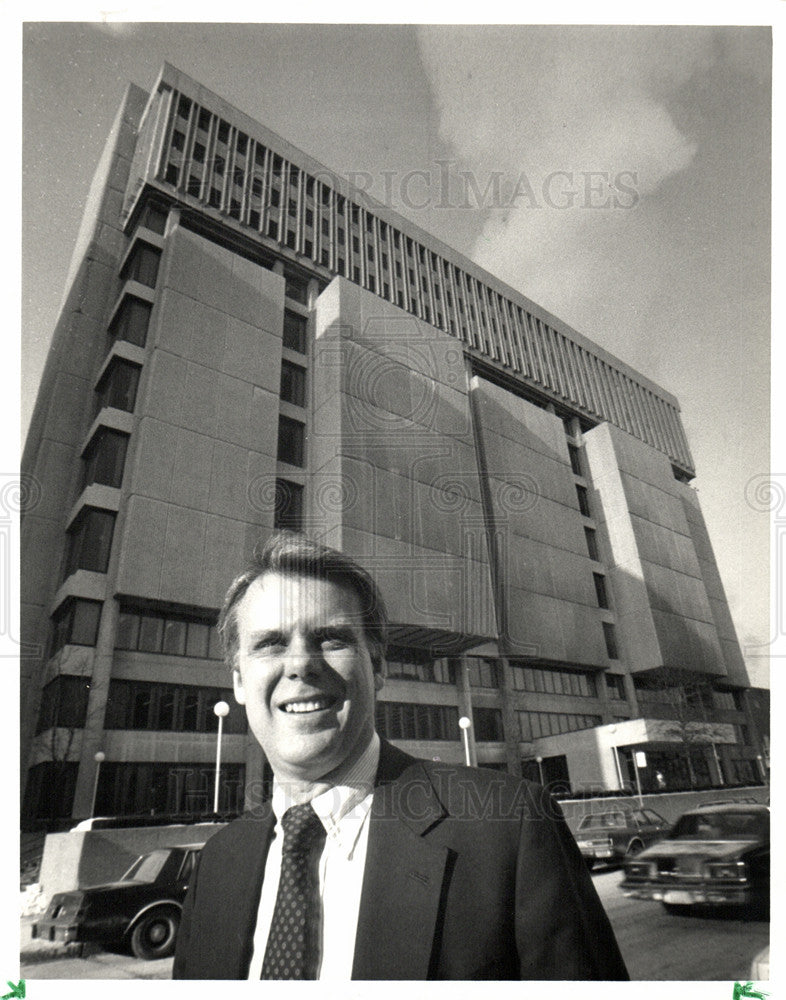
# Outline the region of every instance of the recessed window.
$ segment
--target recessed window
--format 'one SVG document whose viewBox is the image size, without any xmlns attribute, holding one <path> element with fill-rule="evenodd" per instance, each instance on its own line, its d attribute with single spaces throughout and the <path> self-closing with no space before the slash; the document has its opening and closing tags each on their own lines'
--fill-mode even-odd
<svg viewBox="0 0 786 1000">
<path fill-rule="evenodd" d="M 152 204 L 147 204 L 141 213 L 138 224 L 160 235 L 164 235 L 167 221 L 167 210 Z M 175 137 L 181 135 L 181 142 L 184 138 L 181 134 L 176 132 L 173 136 L 173 147 L 175 144 Z M 176 148 L 182 149 L 182 145 Z"/>
<path fill-rule="evenodd" d="M 389 739 L 418 740 L 459 741 L 461 732 L 458 725 L 458 709 L 454 706 L 430 705 L 417 703 L 385 702 L 378 701 L 376 707 L 376 728 L 381 735 Z"/>
<path fill-rule="evenodd" d="M 125 360 L 120 358 L 114 358 L 107 368 L 95 392 L 95 414 L 104 407 L 111 407 L 133 413 L 141 367 Z"/>
<path fill-rule="evenodd" d="M 593 578 L 595 587 L 598 606 L 605 609 L 609 608 L 608 594 L 607 592 L 605 576 L 603 574 L 593 573 Z"/>
<path fill-rule="evenodd" d="M 305 425 L 286 416 L 280 415 L 279 420 L 279 428 L 277 456 L 278 460 L 299 467 L 303 467 L 304 459 Z"/>
<path fill-rule="evenodd" d="M 585 527 L 584 530 L 588 553 L 591 559 L 598 561 L 599 559 L 599 553 L 596 533 L 595 529 Z"/>
<path fill-rule="evenodd" d="M 80 569 L 101 573 L 105 573 L 107 569 L 116 515 L 112 512 L 95 508 L 88 507 L 83 510 L 75 524 L 68 532 L 68 544 L 65 577 Z"/>
<path fill-rule="evenodd" d="M 285 310 L 284 314 L 283 335 L 283 346 L 291 350 L 297 351 L 302 354 L 306 354 L 307 338 L 307 318 L 296 313 L 290 310 Z"/>
<path fill-rule="evenodd" d="M 77 598 L 66 601 L 55 613 L 52 619 L 52 631 L 48 654 L 49 658 L 66 645 L 95 646 L 102 605 L 101 602 Z"/>
<path fill-rule="evenodd" d="M 473 711 L 475 740 L 479 742 L 504 742 L 504 735 L 501 710 L 495 708 L 477 707 Z"/>
<path fill-rule="evenodd" d="M 281 372 L 280 393 L 281 399 L 294 405 L 301 407 L 305 406 L 306 380 L 306 370 L 300 366 L 283 359 L 281 363 Z"/>
<path fill-rule="evenodd" d="M 152 308 L 151 304 L 133 296 L 127 295 L 123 300 L 109 328 L 109 333 L 114 339 L 128 342 L 140 347 L 145 347 Z"/>
<path fill-rule="evenodd" d="M 100 428 L 91 441 L 83 458 L 81 485 L 82 489 L 94 483 L 117 488 L 121 485 L 129 435 L 107 428 Z"/>
<path fill-rule="evenodd" d="M 161 254 L 161 250 L 139 240 L 135 245 L 121 272 L 121 280 L 134 280 L 153 289 L 156 283 Z"/>
<path fill-rule="evenodd" d="M 497 664 L 495 660 L 477 657 L 471 657 L 467 659 L 469 682 L 471 687 L 480 688 L 498 688 Z"/>
<path fill-rule="evenodd" d="M 303 513 L 303 486 L 283 479 L 276 479 L 275 491 L 274 528 L 278 530 L 285 529 L 296 531 L 302 531 Z"/>
<path fill-rule="evenodd" d="M 224 722 L 223 728 L 226 735 L 246 733 L 246 720 L 244 711 L 235 703 L 231 690 L 155 682 L 114 679 L 110 681 L 106 715 L 106 729 L 195 732 L 216 732 L 217 718 L 213 710 L 217 701 L 225 701 L 231 708 Z"/>
<path fill-rule="evenodd" d="M 150 611 L 138 611 L 125 608 L 120 613 L 115 641 L 116 649 L 221 660 L 223 658 L 217 633 L 212 623 L 181 614 Z"/>
<path fill-rule="evenodd" d="M 610 659 L 618 659 L 618 650 L 614 625 L 607 622 L 602 623 L 607 654 Z"/>
<path fill-rule="evenodd" d="M 84 727 L 86 718 L 90 686 L 89 677 L 66 675 L 58 675 L 43 688 L 36 733 L 40 733 L 50 728 L 59 727 L 72 729 Z"/>
<path fill-rule="evenodd" d="M 300 304 L 306 305 L 308 297 L 308 284 L 307 280 L 291 273 L 285 273 L 285 296 Z"/>
<path fill-rule="evenodd" d="M 582 514 L 586 517 L 590 517 L 590 508 L 587 488 L 577 485 L 576 489 L 579 507 Z"/>
<path fill-rule="evenodd" d="M 568 444 L 568 452 L 573 473 L 578 476 L 584 476 L 582 461 L 581 449 L 572 444 Z"/>
<path fill-rule="evenodd" d="M 607 673 L 605 676 L 607 689 L 611 698 L 619 700 L 626 700 L 624 682 L 624 678 L 621 676 Z"/>
</svg>

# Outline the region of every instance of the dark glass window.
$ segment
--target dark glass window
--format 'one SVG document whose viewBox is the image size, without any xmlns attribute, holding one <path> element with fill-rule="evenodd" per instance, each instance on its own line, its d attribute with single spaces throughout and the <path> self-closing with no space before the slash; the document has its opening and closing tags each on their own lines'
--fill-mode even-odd
<svg viewBox="0 0 786 1000">
<path fill-rule="evenodd" d="M 599 715 L 524 711 L 518 711 L 521 738 L 524 742 L 547 736 L 586 729 L 601 725 L 603 718 Z"/>
<path fill-rule="evenodd" d="M 469 657 L 468 662 L 469 682 L 472 687 L 483 688 L 498 688 L 497 664 L 495 660 L 477 657 Z"/>
<path fill-rule="evenodd" d="M 279 420 L 279 426 L 277 460 L 299 467 L 303 467 L 305 459 L 304 453 L 305 435 L 305 425 L 286 416 L 280 415 Z"/>
<path fill-rule="evenodd" d="M 606 673 L 606 683 L 609 694 L 612 698 L 620 700 L 625 700 L 624 678 L 620 676 Z"/>
<path fill-rule="evenodd" d="M 148 204 L 143 210 L 139 219 L 139 225 L 143 226 L 148 229 L 160 235 L 164 235 L 166 227 L 167 217 L 167 210 L 156 205 Z M 181 133 L 175 132 L 173 136 L 173 146 L 181 150 L 184 137 Z M 175 143 L 175 137 L 180 135 L 181 145 L 177 146 Z"/>
<path fill-rule="evenodd" d="M 85 724 L 90 686 L 89 677 L 58 675 L 43 688 L 37 727 L 37 734 L 53 727 L 74 728 L 82 728 Z"/>
<path fill-rule="evenodd" d="M 308 284 L 307 280 L 291 273 L 285 273 L 285 295 L 289 298 L 298 303 L 305 305 L 307 304 Z"/>
<path fill-rule="evenodd" d="M 65 645 L 69 644 L 89 646 L 95 646 L 102 606 L 101 602 L 77 598 L 73 598 L 64 603 L 54 614 L 52 620 L 52 631 L 48 654 L 50 658 Z"/>
<path fill-rule="evenodd" d="M 602 623 L 607 654 L 610 659 L 618 659 L 618 651 L 616 639 L 615 629 L 613 624 L 606 622 Z"/>
<path fill-rule="evenodd" d="M 84 454 L 82 468 L 81 489 L 94 483 L 117 488 L 121 485 L 129 435 L 112 429 L 103 427 L 97 431 Z"/>
<path fill-rule="evenodd" d="M 306 382 L 306 370 L 284 359 L 281 364 L 281 372 L 280 395 L 282 400 L 301 407 L 305 406 Z"/>
<path fill-rule="evenodd" d="M 152 308 L 152 304 L 130 295 L 125 297 L 109 329 L 110 334 L 114 340 L 120 340 L 128 342 L 140 347 L 145 347 Z"/>
<path fill-rule="evenodd" d="M 95 392 L 95 414 L 103 407 L 112 407 L 133 413 L 141 368 L 137 365 L 120 358 L 114 358 L 107 368 Z"/>
<path fill-rule="evenodd" d="M 120 614 L 115 643 L 116 649 L 215 659 L 222 659 L 222 652 L 212 623 L 181 614 L 123 609 Z M 214 644 L 213 635 L 217 638 Z"/>
<path fill-rule="evenodd" d="M 479 742 L 502 742 L 504 738 L 501 710 L 495 708 L 477 707 L 473 709 L 475 739 Z"/>
<path fill-rule="evenodd" d="M 584 529 L 587 548 L 590 558 L 596 561 L 599 561 L 599 554 L 596 531 L 591 528 L 585 527 Z"/>
<path fill-rule="evenodd" d="M 303 511 L 303 486 L 283 479 L 277 479 L 275 492 L 274 526 L 277 530 L 284 529 L 295 531 L 302 531 Z"/>
<path fill-rule="evenodd" d="M 577 484 L 576 489 L 580 511 L 583 515 L 587 517 L 591 516 L 587 489 Z"/>
<path fill-rule="evenodd" d="M 458 741 L 460 737 L 460 730 L 458 726 L 458 709 L 454 706 L 429 705 L 395 702 L 377 702 L 376 711 L 377 732 L 389 739 L 418 740 L 445 740 Z"/>
<path fill-rule="evenodd" d="M 583 476 L 581 449 L 574 445 L 568 443 L 568 452 L 573 473 L 578 476 Z"/>
<path fill-rule="evenodd" d="M 307 336 L 307 318 L 289 310 L 285 310 L 284 316 L 283 333 L 283 346 L 287 348 L 298 352 L 302 354 L 306 354 Z"/>
<path fill-rule="evenodd" d="M 454 683 L 453 665 L 444 659 L 435 659 L 428 651 L 415 648 L 390 646 L 387 652 L 386 659 L 386 677 L 390 679 L 428 682 L 435 683 L 450 684 Z"/>
<path fill-rule="evenodd" d="M 121 275 L 121 280 L 133 280 L 152 288 L 156 284 L 161 254 L 160 250 L 139 240 L 135 245 L 122 270 Z"/>
<path fill-rule="evenodd" d="M 88 507 L 83 510 L 74 526 L 68 531 L 68 544 L 65 577 L 80 569 L 96 572 L 106 573 L 116 514 L 108 511 Z"/>
<path fill-rule="evenodd" d="M 605 578 L 604 574 L 593 573 L 593 578 L 595 587 L 598 606 L 605 609 L 609 608 L 609 604 Z"/>
<path fill-rule="evenodd" d="M 230 713 L 225 717 L 223 729 L 226 734 L 244 734 L 247 730 L 244 710 L 236 704 L 230 690 L 214 688 L 153 682 L 112 679 L 110 683 L 105 724 L 107 729 L 146 730 L 197 732 L 217 732 L 217 718 L 213 710 L 215 704 L 223 699 L 230 707 Z"/>
</svg>

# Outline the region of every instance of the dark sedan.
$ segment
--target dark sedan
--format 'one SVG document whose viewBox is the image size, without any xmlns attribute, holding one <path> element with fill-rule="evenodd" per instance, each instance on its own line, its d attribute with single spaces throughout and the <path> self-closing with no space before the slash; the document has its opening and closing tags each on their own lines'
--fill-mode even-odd
<svg viewBox="0 0 786 1000">
<path fill-rule="evenodd" d="M 54 894 L 44 917 L 32 926 L 32 937 L 64 943 L 92 941 L 107 944 L 127 944 L 137 957 L 144 959 L 164 958 L 172 954 L 179 925 L 182 904 L 201 844 L 157 849 L 139 857 L 118 882 Z"/>
<path fill-rule="evenodd" d="M 769 894 L 770 854 L 770 812 L 768 806 L 727 804 L 694 810 L 682 815 L 667 838 L 627 862 L 621 887 L 626 896 L 660 901 L 670 911 L 679 912 L 681 908 L 697 904 L 724 904 L 745 905 L 767 909 Z"/>
<path fill-rule="evenodd" d="M 621 806 L 590 813 L 581 819 L 575 835 L 578 846 L 588 865 L 592 867 L 595 861 L 619 862 L 638 853 L 648 845 L 665 836 L 671 827 L 668 821 L 651 809 Z"/>
</svg>

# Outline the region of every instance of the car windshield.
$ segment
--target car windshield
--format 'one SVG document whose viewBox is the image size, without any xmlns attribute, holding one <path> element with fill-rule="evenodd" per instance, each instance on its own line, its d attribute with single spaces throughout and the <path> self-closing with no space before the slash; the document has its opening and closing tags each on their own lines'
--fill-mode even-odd
<svg viewBox="0 0 786 1000">
<path fill-rule="evenodd" d="M 123 881 L 130 881 L 150 883 L 154 882 L 160 873 L 170 856 L 170 850 L 156 850 L 137 859 L 123 877 Z"/>
<path fill-rule="evenodd" d="M 691 813 L 681 816 L 668 836 L 672 839 L 718 840 L 735 839 L 756 841 L 765 839 L 769 833 L 769 815 L 758 811 L 736 811 L 734 812 L 702 813 Z"/>
<path fill-rule="evenodd" d="M 592 827 L 604 827 L 608 828 L 617 827 L 623 827 L 627 825 L 627 820 L 624 813 L 618 811 L 595 814 L 593 813 L 583 817 L 579 825 L 579 829 L 586 829 Z"/>
</svg>

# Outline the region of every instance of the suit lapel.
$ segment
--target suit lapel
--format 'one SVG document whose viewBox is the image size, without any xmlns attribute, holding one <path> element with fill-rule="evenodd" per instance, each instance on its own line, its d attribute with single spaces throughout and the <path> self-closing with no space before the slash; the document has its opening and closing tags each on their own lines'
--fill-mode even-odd
<svg viewBox="0 0 786 1000">
<path fill-rule="evenodd" d="M 356 980 L 426 980 L 429 975 L 448 853 L 447 849 L 433 845 L 423 839 L 423 834 L 444 816 L 445 812 L 424 770 L 417 762 L 383 743 L 378 778 L 382 783 L 376 789 L 370 817 L 369 838 L 358 922 L 352 978 Z M 405 766 L 407 771 L 397 778 Z"/>
</svg>

